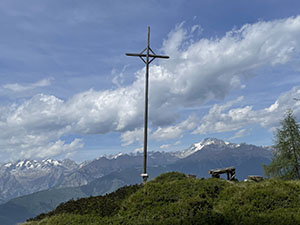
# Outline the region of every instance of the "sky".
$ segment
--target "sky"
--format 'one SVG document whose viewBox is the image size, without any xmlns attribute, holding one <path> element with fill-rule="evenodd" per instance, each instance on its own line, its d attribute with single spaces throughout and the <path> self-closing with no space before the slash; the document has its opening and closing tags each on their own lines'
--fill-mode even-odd
<svg viewBox="0 0 300 225">
<path fill-rule="evenodd" d="M 172 151 L 183 150 L 207 137 L 213 137 L 236 143 L 244 142 L 264 146 L 273 144 L 274 134 L 286 112 L 291 109 L 299 122 L 300 116 L 300 101 L 293 100 L 300 97 L 300 2 L 296 0 L 226 0 L 147 0 L 83 0 L 1 0 L 0 5 L 0 154 L 0 162 L 23 159 L 70 158 L 79 162 L 101 156 L 142 151 L 143 144 L 145 65 L 138 57 L 126 57 L 127 52 L 140 52 L 146 47 L 147 27 L 151 26 L 150 45 L 156 54 L 168 55 L 170 59 L 155 59 L 150 66 L 148 151 Z"/>
</svg>

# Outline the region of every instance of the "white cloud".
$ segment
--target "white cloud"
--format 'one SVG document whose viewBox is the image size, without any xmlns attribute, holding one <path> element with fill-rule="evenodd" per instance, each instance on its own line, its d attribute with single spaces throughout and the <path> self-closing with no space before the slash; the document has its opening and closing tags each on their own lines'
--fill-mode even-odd
<svg viewBox="0 0 300 225">
<path fill-rule="evenodd" d="M 14 92 L 22 92 L 32 90 L 36 88 L 43 87 L 45 87 L 51 85 L 52 78 L 47 78 L 49 79 L 43 79 L 34 83 L 23 84 L 13 83 L 11 84 L 7 84 L 3 85 L 3 88 Z"/>
<path fill-rule="evenodd" d="M 46 144 L 46 145 L 39 146 L 35 148 L 31 148 L 29 152 L 26 148 L 22 151 L 21 152 L 20 156 L 24 158 L 32 158 L 33 156 L 39 158 L 43 158 L 60 155 L 65 153 L 69 155 L 73 152 L 79 149 L 83 148 L 84 145 L 81 139 L 74 139 L 71 143 L 67 144 L 66 145 L 65 141 L 59 140 L 55 142 Z"/>
<path fill-rule="evenodd" d="M 159 127 L 151 134 L 151 138 L 155 140 L 163 140 L 176 139 L 180 139 L 183 135 L 185 131 L 191 130 L 195 129 L 198 123 L 199 123 L 199 119 L 194 115 L 192 116 L 190 116 L 185 120 L 176 125 L 165 127 Z"/>
<path fill-rule="evenodd" d="M 198 30 L 199 33 L 203 32 L 203 28 L 199 25 L 194 25 L 193 27 L 192 25 L 191 32 L 192 33 L 193 33 Z"/>
<path fill-rule="evenodd" d="M 135 153 L 143 153 L 143 149 L 144 151 L 143 147 L 139 147 L 141 148 L 137 148 L 132 152 Z"/>
<path fill-rule="evenodd" d="M 0 145 L 2 150 L 0 154 L 5 152 L 10 154 L 11 159 L 22 158 L 37 158 L 53 156 L 57 156 L 63 154 L 67 154 L 83 147 L 82 139 L 75 139 L 68 144 L 59 139 L 65 134 L 71 131 L 71 126 L 68 122 L 67 117 L 63 115 L 63 101 L 58 99 L 53 96 L 38 95 L 18 106 L 16 104 L 6 108 L 1 107 L 0 127 L 2 131 L 0 135 Z"/>
<path fill-rule="evenodd" d="M 140 128 L 141 129 L 135 129 L 132 131 L 127 131 L 121 134 L 122 147 L 123 146 L 125 146 L 133 144 L 135 142 L 140 142 L 140 144 L 143 140 L 144 134 L 144 129 Z"/>
<path fill-rule="evenodd" d="M 254 125 L 258 124 L 262 127 L 273 130 L 278 127 L 279 123 L 283 118 L 288 109 L 292 109 L 296 117 L 300 118 L 300 102 L 294 100 L 293 98 L 300 95 L 300 87 L 295 87 L 290 90 L 286 92 L 281 94 L 277 100 L 271 105 L 263 109 L 257 110 L 253 110 L 253 106 L 235 107 L 237 108 L 232 107 L 243 99 L 239 97 L 237 100 L 226 103 L 223 105 L 214 105 L 207 114 L 201 120 L 201 125 L 195 129 L 194 133 L 205 134 L 214 133 L 218 133 L 230 131 L 234 131 L 239 130 L 234 137 L 235 138 L 242 136 L 246 131 L 244 127 L 248 125 Z"/>
<path fill-rule="evenodd" d="M 115 69 L 113 69 L 111 73 L 112 77 L 113 75 L 112 83 L 118 87 L 119 88 L 123 85 L 124 81 L 124 73 L 128 66 L 127 64 L 126 67 L 125 65 L 120 73 L 117 73 L 119 72 Z"/>
<path fill-rule="evenodd" d="M 158 141 L 163 141 L 173 139 L 179 139 L 183 137 L 185 131 L 190 131 L 196 128 L 199 123 L 200 119 L 194 115 L 191 116 L 190 116 L 185 120 L 173 126 L 159 127 L 154 131 L 152 133 L 150 129 L 148 129 L 148 133 L 150 137 L 150 139 Z M 140 129 L 135 129 L 131 131 L 127 131 L 122 133 L 121 135 L 122 145 L 125 146 L 132 144 L 136 142 L 142 143 L 144 139 L 144 129 L 142 128 L 138 128 Z M 180 141 L 178 141 L 174 144 L 176 145 L 180 144 Z"/>
<path fill-rule="evenodd" d="M 186 30 L 183 24 L 178 25 L 169 35 L 165 41 L 161 50 L 171 58 L 167 60 L 157 60 L 158 64 L 152 64 L 150 68 L 150 89 L 149 106 L 150 126 L 156 129 L 150 137 L 156 140 L 163 140 L 180 138 L 186 130 L 196 129 L 196 133 L 223 132 L 240 129 L 247 124 L 258 123 L 265 127 L 270 127 L 277 123 L 279 119 L 273 115 L 281 115 L 284 111 L 285 106 L 291 106 L 290 102 L 282 95 L 278 100 L 279 107 L 275 105 L 264 110 L 254 111 L 250 105 L 240 108 L 231 108 L 235 102 L 222 105 L 215 105 L 204 118 L 201 125 L 196 128 L 197 118 L 189 117 L 186 121 L 173 125 L 179 118 L 178 109 L 199 106 L 213 99 L 222 99 L 230 93 L 233 89 L 242 88 L 241 78 L 262 67 L 288 63 L 299 56 L 300 48 L 300 16 L 285 19 L 246 25 L 239 29 L 228 32 L 224 37 L 217 39 L 209 39 L 193 40 L 193 28 Z M 128 145 L 141 139 L 139 129 L 143 126 L 144 102 L 144 85 L 145 69 L 136 72 L 136 80 L 129 86 L 121 86 L 120 76 L 115 80 L 120 86 L 113 90 L 97 91 L 91 90 L 80 93 L 65 101 L 54 96 L 39 94 L 23 102 L 0 108 L 0 127 L 2 131 L 0 135 L 0 151 L 11 152 L 11 156 L 17 156 L 20 151 L 27 156 L 36 156 L 36 149 L 40 150 L 43 156 L 56 154 L 73 150 L 68 148 L 68 144 L 62 143 L 61 136 L 71 134 L 102 134 L 110 132 L 121 132 L 123 145 Z M 15 92 L 28 90 L 49 85 L 52 80 L 43 80 L 32 84 L 8 84 L 3 87 Z M 298 107 L 295 112 L 300 113 Z M 80 143 L 76 142 L 79 147 Z"/>
<path fill-rule="evenodd" d="M 247 124 L 251 121 L 255 121 L 255 116 L 251 115 L 252 110 L 252 106 L 246 106 L 242 108 L 237 108 L 229 109 L 234 105 L 241 102 L 243 100 L 243 96 L 236 99 L 236 100 L 228 102 L 223 105 L 216 104 L 209 110 L 208 114 L 203 117 L 201 121 L 201 124 L 193 133 L 207 134 L 212 133 L 218 133 L 236 130 L 242 127 Z"/>
<path fill-rule="evenodd" d="M 161 149 L 167 149 L 172 145 L 168 144 L 163 144 L 165 145 L 161 145 L 160 148 Z"/>
<path fill-rule="evenodd" d="M 164 86 L 163 90 L 157 94 L 164 100 L 164 95 L 168 95 L 167 100 L 171 105 L 184 106 L 198 105 L 206 102 L 212 99 L 222 99 L 229 94 L 231 90 L 238 88 L 242 88 L 241 78 L 252 73 L 257 69 L 266 66 L 272 66 L 287 63 L 299 54 L 300 46 L 298 40 L 300 37 L 300 16 L 298 17 L 268 22 L 259 22 L 252 25 L 248 24 L 237 30 L 233 30 L 229 32 L 223 37 L 219 39 L 202 39 L 198 41 L 192 42 L 187 38 L 192 35 L 180 25 L 173 31 L 169 34 L 169 38 L 164 42 L 163 51 L 172 57 L 167 61 L 162 61 L 161 64 L 165 71 L 159 78 L 152 71 L 152 86 L 159 82 L 159 86 Z"/>
</svg>

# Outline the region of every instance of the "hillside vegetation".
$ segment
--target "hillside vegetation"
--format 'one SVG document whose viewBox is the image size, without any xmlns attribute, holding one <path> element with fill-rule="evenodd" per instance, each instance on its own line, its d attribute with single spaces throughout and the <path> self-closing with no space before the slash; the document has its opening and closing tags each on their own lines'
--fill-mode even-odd
<svg viewBox="0 0 300 225">
<path fill-rule="evenodd" d="M 175 172 L 170 172 L 162 175 L 144 185 L 137 185 L 120 188 L 115 192 L 104 196 L 83 198 L 76 201 L 72 200 L 62 204 L 53 211 L 47 214 L 43 214 L 26 223 L 26 225 L 42 225 L 59 224 L 63 225 L 76 224 L 139 224 L 143 225 L 152 224 L 166 224 L 170 225 L 183 224 L 272 224 L 300 224 L 300 182 L 293 181 L 271 180 L 266 180 L 260 183 L 250 182 L 230 182 L 220 179 L 204 179 L 190 178 L 184 174 Z"/>
</svg>

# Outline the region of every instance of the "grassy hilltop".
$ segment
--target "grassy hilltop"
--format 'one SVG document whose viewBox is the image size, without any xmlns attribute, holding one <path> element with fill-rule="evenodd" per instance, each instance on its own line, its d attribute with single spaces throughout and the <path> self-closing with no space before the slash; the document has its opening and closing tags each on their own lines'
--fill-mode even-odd
<svg viewBox="0 0 300 225">
<path fill-rule="evenodd" d="M 83 224 L 135 224 L 146 225 L 150 224 L 169 225 L 184 224 L 188 225 L 195 224 L 234 224 L 238 225 L 243 224 L 281 224 L 300 224 L 300 181 L 266 180 L 260 183 L 250 182 L 230 182 L 220 179 L 203 179 L 189 178 L 185 174 L 174 172 L 161 175 L 145 185 L 137 185 L 120 188 L 115 192 L 104 196 L 84 198 L 67 202 L 60 205 L 53 211 L 47 214 L 42 214 L 33 220 L 26 223 L 26 225 L 50 225 L 54 224 L 58 225 Z"/>
</svg>

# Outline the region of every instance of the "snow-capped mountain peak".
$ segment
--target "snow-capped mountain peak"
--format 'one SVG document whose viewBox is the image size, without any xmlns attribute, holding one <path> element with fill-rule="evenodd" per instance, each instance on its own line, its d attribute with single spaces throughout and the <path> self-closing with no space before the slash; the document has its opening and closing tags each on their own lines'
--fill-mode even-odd
<svg viewBox="0 0 300 225">
<path fill-rule="evenodd" d="M 180 158 L 185 158 L 193 154 L 198 151 L 202 150 L 205 147 L 211 145 L 216 145 L 219 147 L 223 147 L 236 148 L 240 146 L 239 144 L 235 144 L 228 142 L 215 138 L 207 138 L 198 143 L 193 144 L 192 146 L 185 150 L 177 153 L 176 156 Z"/>
<path fill-rule="evenodd" d="M 96 160 L 98 160 L 102 158 L 111 159 L 116 159 L 121 156 L 126 155 L 124 153 L 120 152 L 114 155 L 103 155 L 95 159 Z"/>
<path fill-rule="evenodd" d="M 15 163 L 8 163 L 4 165 L 5 167 L 9 168 L 13 167 L 11 168 L 18 169 L 32 169 L 40 167 L 41 165 L 38 161 L 34 160 L 20 160 Z"/>
<path fill-rule="evenodd" d="M 224 146 L 234 148 L 241 146 L 239 144 L 235 144 L 225 141 L 215 138 L 207 138 L 202 141 L 199 143 L 203 146 L 212 145 L 212 144 L 220 146 Z"/>
<path fill-rule="evenodd" d="M 113 156 L 113 159 L 115 159 L 123 155 L 124 154 L 120 152 L 120 153 L 117 154 Z"/>
<path fill-rule="evenodd" d="M 55 168 L 59 167 L 67 169 L 71 169 L 76 167 L 78 166 L 75 162 L 68 160 L 61 161 L 50 159 L 45 159 L 40 161 L 36 160 L 19 160 L 15 162 L 10 162 L 6 163 L 1 166 L 0 167 L 5 168 L 6 168 L 6 170 L 20 171 L 29 170 L 41 169 L 44 168 L 44 169 L 51 168 Z M 72 165 L 75 164 L 77 165 Z"/>
</svg>

